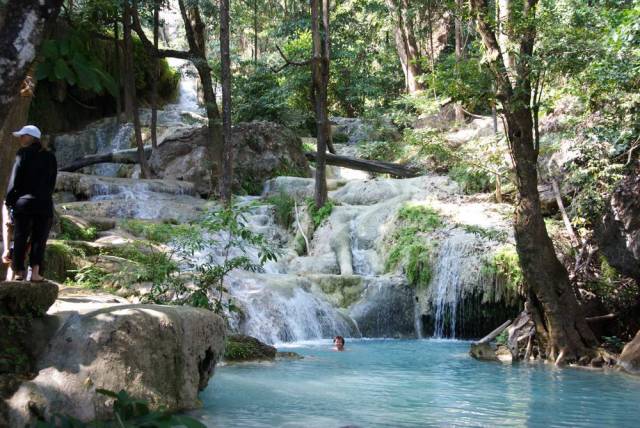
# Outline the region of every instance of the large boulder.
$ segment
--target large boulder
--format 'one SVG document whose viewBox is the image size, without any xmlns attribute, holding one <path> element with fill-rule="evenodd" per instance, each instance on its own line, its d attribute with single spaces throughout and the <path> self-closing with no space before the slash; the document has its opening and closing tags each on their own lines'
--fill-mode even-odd
<svg viewBox="0 0 640 428">
<path fill-rule="evenodd" d="M 631 342 L 627 343 L 622 352 L 618 361 L 618 366 L 627 372 L 633 374 L 640 375 L 640 332 L 639 330 L 635 337 Z"/>
<path fill-rule="evenodd" d="M 178 411 L 198 407 L 198 392 L 205 388 L 213 373 L 216 362 L 222 357 L 224 350 L 224 321 L 212 312 L 191 307 L 123 304 L 121 299 L 114 296 L 92 296 L 71 294 L 62 296 L 50 310 L 52 323 L 61 326 L 50 339 L 37 363 L 38 374 L 33 380 L 24 383 L 8 401 L 11 426 L 23 426 L 33 420 L 35 412 L 47 418 L 56 413 L 68 415 L 86 421 L 110 417 L 110 399 L 96 392 L 100 388 L 115 391 L 125 390 L 133 396 L 147 400 L 153 408 L 163 407 L 170 411 Z"/>
<path fill-rule="evenodd" d="M 268 179 L 281 175 L 310 177 L 310 170 L 302 148 L 301 140 L 290 130 L 278 124 L 267 122 L 238 123 L 233 129 L 232 139 L 234 167 L 234 190 L 253 194 L 261 192 L 263 183 Z M 219 168 L 208 159 L 208 127 L 191 127 L 177 129 L 161 141 L 157 149 L 153 151 L 149 163 L 154 174 L 162 178 L 169 178 L 193 182 L 199 194 L 209 194 L 216 185 L 212 180 Z"/>
<path fill-rule="evenodd" d="M 43 316 L 55 301 L 58 294 L 58 286 L 54 283 L 46 281 L 42 282 L 28 282 L 20 281 L 18 282 L 9 281 L 0 283 L 0 315 L 23 316 Z"/>
<path fill-rule="evenodd" d="M 622 274 L 628 276 L 633 277 L 636 281 L 640 281 L 640 175 L 628 175 L 616 188 L 613 193 L 601 222 L 597 227 L 596 236 L 602 251 L 607 259 L 608 263 Z"/>
</svg>

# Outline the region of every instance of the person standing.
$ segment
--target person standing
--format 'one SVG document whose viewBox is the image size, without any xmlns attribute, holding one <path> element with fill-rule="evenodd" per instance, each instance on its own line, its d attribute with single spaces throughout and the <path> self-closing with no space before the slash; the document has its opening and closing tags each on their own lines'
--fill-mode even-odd
<svg viewBox="0 0 640 428">
<path fill-rule="evenodd" d="M 28 125 L 18 131 L 14 132 L 14 136 L 20 139 L 21 148 L 18 150 L 9 181 L 5 203 L 12 218 L 13 228 L 13 250 L 11 256 L 11 264 L 16 280 L 25 280 L 27 276 L 25 266 L 26 252 L 30 241 L 29 264 L 31 268 L 31 281 L 43 281 L 40 271 L 44 258 L 46 244 L 53 220 L 53 204 L 52 195 L 54 191 L 57 174 L 57 164 L 55 156 L 41 143 L 41 132 L 36 126 Z"/>
</svg>

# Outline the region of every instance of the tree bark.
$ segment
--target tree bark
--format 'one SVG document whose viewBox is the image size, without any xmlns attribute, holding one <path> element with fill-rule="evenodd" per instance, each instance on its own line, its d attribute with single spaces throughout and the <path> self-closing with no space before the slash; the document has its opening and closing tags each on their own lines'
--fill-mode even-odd
<svg viewBox="0 0 640 428">
<path fill-rule="evenodd" d="M 0 10 L 0 126 L 4 126 L 5 121 L 20 91 L 20 86 L 24 80 L 36 56 L 47 31 L 55 21 L 63 2 L 62 0 L 8 0 Z"/>
<path fill-rule="evenodd" d="M 464 51 L 462 32 L 462 21 L 461 16 L 463 12 L 463 0 L 456 0 L 455 23 L 455 51 L 456 65 L 459 69 L 461 62 L 463 58 L 463 49 Z M 462 104 L 460 102 L 456 102 L 454 106 L 455 114 L 455 120 L 460 123 L 464 122 L 464 112 Z"/>
<path fill-rule="evenodd" d="M 30 105 L 34 94 L 36 81 L 32 78 L 33 72 L 29 70 L 29 73 L 23 82 L 19 97 L 15 99 L 0 131 L 0 154 L 1 158 L 0 169 L 0 204 L 3 204 L 10 174 L 15 159 L 16 153 L 20 146 L 18 139 L 13 137 L 12 133 L 27 124 Z"/>
<path fill-rule="evenodd" d="M 512 86 L 496 34 L 492 28 L 488 0 L 471 0 L 470 4 L 476 20 L 476 25 L 486 51 L 488 62 L 497 86 L 497 96 L 502 105 L 507 136 L 515 167 L 518 195 L 515 212 L 514 227 L 516 246 L 525 281 L 544 314 L 543 325 L 536 328 L 546 333 L 546 357 L 558 363 L 577 360 L 581 357 L 590 354 L 597 341 L 586 322 L 569 280 L 568 273 L 557 257 L 541 213 L 538 189 L 537 161 L 539 149 L 534 140 L 531 101 L 531 59 L 535 41 L 535 9 L 537 0 L 526 0 L 522 13 L 523 21 L 530 24 L 523 26 L 519 38 L 508 42 L 520 44 L 519 62 L 514 68 L 518 74 Z"/>
<path fill-rule="evenodd" d="M 312 76 L 317 134 L 317 149 L 315 179 L 315 206 L 320 209 L 327 202 L 326 165 L 326 152 L 330 137 L 330 128 L 327 109 L 327 88 L 329 73 L 329 35 L 329 0 L 322 0 L 322 9 L 319 0 L 311 0 L 311 11 L 313 48 L 312 69 Z M 320 29 L 321 24 L 322 20 L 323 35 Z"/>
<path fill-rule="evenodd" d="M 253 50 L 253 60 L 255 65 L 257 65 L 258 59 L 258 34 L 259 30 L 258 13 L 258 0 L 253 0 L 253 24 L 254 36 L 253 45 L 254 43 Z"/>
<path fill-rule="evenodd" d="M 405 22 L 406 11 L 408 4 L 408 0 L 386 0 L 387 6 L 395 22 L 394 28 L 395 34 L 396 48 L 403 67 L 407 89 L 409 93 L 414 93 L 424 88 L 418 80 L 421 72 L 418 62 L 419 57 L 414 35 Z"/>
<path fill-rule="evenodd" d="M 115 62 L 118 69 L 116 80 L 117 87 L 116 100 L 116 120 L 118 124 L 120 124 L 122 113 L 122 105 L 121 92 L 122 90 L 121 77 L 123 74 L 122 70 L 123 70 L 121 57 L 120 52 L 119 29 L 118 16 L 116 16 L 113 23 L 114 37 L 114 48 Z"/>
<path fill-rule="evenodd" d="M 223 160 L 222 165 L 222 176 L 220 182 L 220 194 L 223 200 L 226 204 L 230 204 L 232 196 L 233 158 L 231 134 L 231 78 L 230 51 L 229 4 L 229 0 L 220 0 L 220 43 L 221 65 L 222 101 L 222 156 Z"/>
<path fill-rule="evenodd" d="M 131 7 L 129 0 L 125 0 L 123 11 L 123 27 L 125 51 L 125 96 L 127 103 L 127 110 L 134 125 L 136 143 L 142 178 L 151 178 L 151 173 L 144 151 L 144 147 L 141 130 L 136 92 L 133 59 L 133 46 L 131 34 Z"/>
<path fill-rule="evenodd" d="M 151 122 L 150 126 L 151 144 L 153 148 L 157 148 L 157 121 L 158 99 L 159 62 L 158 58 L 154 55 L 153 64 L 151 91 Z M 160 0 L 154 0 L 153 38 L 154 47 L 156 52 L 157 52 L 159 45 L 159 20 Z"/>
</svg>

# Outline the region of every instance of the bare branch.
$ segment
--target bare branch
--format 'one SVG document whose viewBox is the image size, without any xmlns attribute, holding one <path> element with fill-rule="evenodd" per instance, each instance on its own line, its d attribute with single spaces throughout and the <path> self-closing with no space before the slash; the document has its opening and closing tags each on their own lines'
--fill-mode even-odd
<svg viewBox="0 0 640 428">
<path fill-rule="evenodd" d="M 275 68 L 271 67 L 271 69 L 274 73 L 278 73 L 284 69 L 289 66 L 307 66 L 311 64 L 312 60 L 313 59 L 309 59 L 305 61 L 292 61 L 288 59 L 280 47 L 276 44 L 276 48 L 282 59 L 286 62 L 281 67 Z"/>
</svg>

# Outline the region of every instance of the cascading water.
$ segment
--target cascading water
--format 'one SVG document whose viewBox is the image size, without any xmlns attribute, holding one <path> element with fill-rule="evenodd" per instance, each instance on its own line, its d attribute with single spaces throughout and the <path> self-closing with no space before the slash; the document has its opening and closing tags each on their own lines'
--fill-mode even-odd
<svg viewBox="0 0 640 428">
<path fill-rule="evenodd" d="M 133 125 L 129 123 L 118 125 L 114 123 L 112 126 L 101 128 L 96 132 L 96 144 L 97 154 L 108 153 L 113 151 L 124 150 L 130 148 L 134 133 Z M 121 166 L 120 164 L 110 164 L 106 163 L 93 166 L 93 174 L 104 176 L 116 176 Z M 115 136 L 113 131 L 115 130 Z"/>
<path fill-rule="evenodd" d="M 449 337 L 456 338 L 456 324 L 463 306 L 459 304 L 462 298 L 465 285 L 470 284 L 476 284 L 480 279 L 480 271 L 478 265 L 478 258 L 475 240 L 471 234 L 463 233 L 455 233 L 445 240 L 440 246 L 432 280 L 429 286 L 432 291 L 432 305 L 435 309 L 434 329 L 433 336 L 437 338 Z"/>
</svg>

